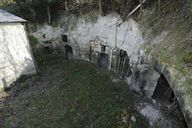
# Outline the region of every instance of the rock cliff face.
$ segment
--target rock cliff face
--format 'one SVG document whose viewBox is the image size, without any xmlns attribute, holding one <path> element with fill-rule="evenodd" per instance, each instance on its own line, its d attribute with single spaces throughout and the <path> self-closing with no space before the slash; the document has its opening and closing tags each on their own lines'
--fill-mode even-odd
<svg viewBox="0 0 192 128">
<path fill-rule="evenodd" d="M 90 61 L 94 63 L 99 63 L 101 67 L 105 67 L 120 74 L 124 78 L 126 78 L 132 89 L 137 92 L 150 98 L 153 96 L 159 79 L 163 75 L 168 82 L 171 88 L 172 89 L 189 127 L 192 127 L 192 101 L 190 92 L 192 84 L 191 72 L 190 68 L 183 67 L 185 69 L 180 70 L 183 65 L 178 59 L 183 56 L 177 56 L 178 53 L 174 53 L 174 50 L 177 49 L 177 43 L 170 44 L 169 42 L 181 42 L 186 36 L 178 32 L 174 33 L 175 29 L 174 29 L 178 24 L 173 25 L 170 27 L 157 33 L 153 31 L 155 25 L 146 27 L 148 20 L 141 19 L 141 21 L 137 22 L 131 18 L 124 22 L 121 19 L 117 14 L 111 14 L 104 17 L 97 15 L 94 21 L 88 21 L 83 17 L 78 17 L 71 15 L 62 17 L 52 25 L 45 24 L 34 26 L 29 26 L 30 34 L 37 38 L 44 47 L 49 47 L 56 54 L 61 54 L 67 57 L 70 53 L 70 58 L 80 59 Z M 186 28 L 179 27 L 182 33 Z M 36 30 L 32 30 L 35 26 Z M 185 22 L 181 23 L 185 25 Z M 188 39 L 190 36 L 188 33 Z"/>
<path fill-rule="evenodd" d="M 85 50 L 89 52 L 89 44 L 95 40 L 95 43 L 98 43 L 98 47 L 100 47 L 100 44 L 104 45 L 110 49 L 111 50 L 117 48 L 125 50 L 130 58 L 131 62 L 132 63 L 136 63 L 138 59 L 139 49 L 140 47 L 143 43 L 142 34 L 139 28 L 139 25 L 132 19 L 127 20 L 129 21 L 124 22 L 119 26 L 118 26 L 122 21 L 120 17 L 115 14 L 111 14 L 104 17 L 98 16 L 97 17 L 97 21 L 93 22 L 88 22 L 83 18 L 79 18 L 72 16 L 70 16 L 62 18 L 58 21 L 58 25 L 54 27 L 46 24 L 39 26 L 38 25 L 38 30 L 34 32 L 31 33 L 42 42 L 50 41 L 55 45 L 63 45 L 67 44 L 73 47 L 74 53 L 74 57 L 79 58 L 84 58 L 85 54 L 88 54 L 86 53 L 81 53 Z M 67 37 L 67 41 L 63 40 L 62 39 L 62 35 L 66 35 Z M 88 59 L 90 58 L 86 58 L 84 59 Z"/>
</svg>

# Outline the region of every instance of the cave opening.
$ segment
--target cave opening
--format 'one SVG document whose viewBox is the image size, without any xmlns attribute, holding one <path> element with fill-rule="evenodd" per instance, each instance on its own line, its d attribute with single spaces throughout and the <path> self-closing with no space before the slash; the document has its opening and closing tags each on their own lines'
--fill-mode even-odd
<svg viewBox="0 0 192 128">
<path fill-rule="evenodd" d="M 66 59 L 72 59 L 73 57 L 73 50 L 71 46 L 67 45 L 65 45 L 65 55 Z"/>
<path fill-rule="evenodd" d="M 163 74 L 161 74 L 159 79 L 158 80 L 157 85 L 153 94 L 152 98 L 163 103 L 163 105 L 167 107 L 167 108 L 168 109 L 164 110 L 166 114 L 173 117 L 174 118 L 176 118 L 180 120 L 182 128 L 188 128 L 187 123 L 185 119 L 184 115 L 181 109 L 178 101 L 172 88 Z"/>
<path fill-rule="evenodd" d="M 109 55 L 105 53 L 100 53 L 99 55 L 98 62 L 98 66 L 102 68 L 108 68 L 109 64 Z"/>
<path fill-rule="evenodd" d="M 157 85 L 153 94 L 152 98 L 155 99 L 161 100 L 166 102 L 173 103 L 175 98 L 174 93 L 168 82 L 164 76 L 164 75 L 161 74 L 160 78 L 158 80 Z"/>
</svg>

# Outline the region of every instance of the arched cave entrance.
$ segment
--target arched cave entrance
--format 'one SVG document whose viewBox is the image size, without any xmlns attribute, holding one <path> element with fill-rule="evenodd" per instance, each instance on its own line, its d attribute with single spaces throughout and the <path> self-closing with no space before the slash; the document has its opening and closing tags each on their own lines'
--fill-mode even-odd
<svg viewBox="0 0 192 128">
<path fill-rule="evenodd" d="M 73 57 L 73 50 L 71 46 L 67 45 L 65 45 L 65 55 L 66 59 L 72 59 Z"/>
<path fill-rule="evenodd" d="M 116 71 L 120 76 L 125 77 L 130 75 L 131 74 L 130 69 L 129 58 L 127 52 L 123 50 L 120 50 L 119 54 L 117 58 L 116 69 Z"/>
<path fill-rule="evenodd" d="M 174 102 L 175 98 L 174 93 L 168 82 L 164 76 L 164 75 L 161 74 L 160 78 L 159 79 L 156 87 L 152 97 L 154 99 L 156 99 L 164 101 L 171 103 Z"/>
<path fill-rule="evenodd" d="M 172 88 L 169 84 L 164 75 L 162 73 L 157 83 L 157 85 L 153 94 L 152 98 L 157 100 L 164 104 L 164 106 L 167 106 L 167 109 L 165 110 L 167 115 L 171 116 L 171 117 L 179 119 L 181 123 L 181 124 L 182 125 L 177 127 L 188 128 L 187 123 L 184 117 L 183 113 L 181 109 L 178 101 Z"/>
</svg>

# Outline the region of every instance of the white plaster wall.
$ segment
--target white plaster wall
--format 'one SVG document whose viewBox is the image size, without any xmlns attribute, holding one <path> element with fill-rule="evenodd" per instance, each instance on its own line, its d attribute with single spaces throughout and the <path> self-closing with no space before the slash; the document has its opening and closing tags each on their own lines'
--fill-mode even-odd
<svg viewBox="0 0 192 128">
<path fill-rule="evenodd" d="M 64 29 L 58 26 L 59 27 L 53 27 L 47 24 L 43 24 L 45 25 L 39 25 L 37 26 L 38 30 L 35 32 L 31 34 L 33 35 L 39 39 L 41 41 L 55 40 L 59 40 L 61 37 L 62 31 L 64 31 Z M 43 36 L 44 34 L 45 38 Z"/>
<path fill-rule="evenodd" d="M 86 47 L 89 42 L 97 37 L 105 42 L 112 48 L 114 48 L 116 43 L 117 47 L 126 51 L 130 57 L 131 63 L 135 63 L 138 61 L 139 51 L 140 48 L 143 43 L 142 34 L 138 25 L 137 22 L 132 19 L 127 20 L 129 21 L 123 22 L 118 28 L 117 24 L 121 22 L 121 18 L 118 15 L 114 14 L 109 14 L 111 15 L 103 16 L 99 16 L 99 14 L 96 22 L 87 22 L 82 18 L 74 18 L 74 16 L 65 17 L 64 15 L 61 19 L 60 19 L 58 27 L 53 27 L 49 25 L 45 24 L 40 26 L 38 26 L 38 31 L 31 33 L 41 41 L 52 40 L 58 41 L 61 37 L 61 34 L 67 34 L 70 42 L 74 42 L 78 44 L 80 48 L 86 48 Z M 43 34 L 46 34 L 46 38 L 43 38 Z M 73 25 L 74 27 L 72 30 L 70 29 Z M 116 39 L 116 35 L 117 33 L 117 41 Z M 116 28 L 117 28 L 117 32 L 116 33 Z"/>
<path fill-rule="evenodd" d="M 6 23 L 1 23 L 0 26 L 0 88 L 2 88 L 4 86 L 8 86 L 18 78 L 22 75 L 36 73 L 36 71 L 34 63 L 30 50 L 30 48 L 26 33 L 25 31 L 25 27 L 19 23 L 10 23 L 12 24 Z"/>
</svg>

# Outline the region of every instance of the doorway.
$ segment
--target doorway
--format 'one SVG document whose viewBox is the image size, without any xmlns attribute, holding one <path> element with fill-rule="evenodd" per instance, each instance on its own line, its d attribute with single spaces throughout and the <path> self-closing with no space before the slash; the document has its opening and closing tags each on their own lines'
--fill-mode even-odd
<svg viewBox="0 0 192 128">
<path fill-rule="evenodd" d="M 109 64 L 109 55 L 105 53 L 101 53 L 99 54 L 98 63 L 99 67 L 106 68 L 108 68 Z"/>
<path fill-rule="evenodd" d="M 71 46 L 67 45 L 65 45 L 65 55 L 66 59 L 72 59 L 73 57 L 73 50 Z"/>
</svg>

